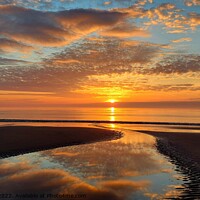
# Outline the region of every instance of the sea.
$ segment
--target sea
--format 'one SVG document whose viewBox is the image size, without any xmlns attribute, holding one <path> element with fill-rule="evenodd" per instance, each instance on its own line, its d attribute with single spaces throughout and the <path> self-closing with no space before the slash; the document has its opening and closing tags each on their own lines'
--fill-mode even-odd
<svg viewBox="0 0 200 200">
<path fill-rule="evenodd" d="M 196 123 L 200 123 L 200 109 L 193 108 L 189 109 L 187 108 L 183 109 L 179 108 L 178 109 L 174 108 L 119 108 L 112 106 L 114 107 L 102 108 L 62 108 L 48 109 L 44 108 L 36 109 L 0 109 L 0 119 L 24 119 L 47 120 L 94 120 L 117 121 L 128 121 L 135 122 L 133 121 L 148 122 L 161 122 Z"/>
</svg>

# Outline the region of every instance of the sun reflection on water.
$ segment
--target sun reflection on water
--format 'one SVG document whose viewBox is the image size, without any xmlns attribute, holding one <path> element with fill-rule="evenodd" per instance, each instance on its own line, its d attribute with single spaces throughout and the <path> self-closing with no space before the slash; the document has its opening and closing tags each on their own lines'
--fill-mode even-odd
<svg viewBox="0 0 200 200">
<path fill-rule="evenodd" d="M 110 112 L 109 115 L 110 113 L 110 121 L 115 121 L 115 107 L 111 107 L 109 108 Z"/>
<path fill-rule="evenodd" d="M 110 116 L 110 121 L 115 121 L 115 116 Z"/>
<path fill-rule="evenodd" d="M 110 108 L 111 114 L 112 115 L 116 114 L 115 113 L 115 107 L 112 107 Z"/>
</svg>

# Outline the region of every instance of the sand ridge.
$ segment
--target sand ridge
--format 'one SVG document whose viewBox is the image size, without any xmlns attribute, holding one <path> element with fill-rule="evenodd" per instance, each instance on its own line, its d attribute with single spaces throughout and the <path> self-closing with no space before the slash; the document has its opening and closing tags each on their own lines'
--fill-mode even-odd
<svg viewBox="0 0 200 200">
<path fill-rule="evenodd" d="M 184 175 L 184 181 L 182 195 L 178 198 L 183 199 L 200 199 L 200 133 L 178 132 L 169 132 L 149 131 L 143 130 L 141 131 L 137 131 L 143 133 L 152 135 L 156 137 L 157 139 L 157 148 L 160 153 L 168 157 L 170 161 L 171 162 L 175 164 L 176 168 L 175 170 L 178 171 Z"/>
<path fill-rule="evenodd" d="M 122 137 L 122 133 L 116 131 L 104 129 L 97 128 L 75 127 L 58 127 L 36 126 L 5 126 L 0 128 L 0 157 L 7 157 L 21 154 L 54 148 L 72 145 L 76 145 L 89 143 L 117 139 Z"/>
</svg>

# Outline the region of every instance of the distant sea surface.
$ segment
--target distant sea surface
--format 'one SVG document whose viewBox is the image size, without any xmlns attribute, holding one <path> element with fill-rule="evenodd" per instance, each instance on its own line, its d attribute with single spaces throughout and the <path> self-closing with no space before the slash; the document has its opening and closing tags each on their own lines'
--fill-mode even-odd
<svg viewBox="0 0 200 200">
<path fill-rule="evenodd" d="M 51 109 L 47 110 L 42 109 L 20 110 L 12 110 L 0 109 L 0 119 L 29 119 L 46 120 L 44 119 L 51 120 L 98 120 L 119 121 L 130 121 L 153 122 L 171 122 L 200 123 L 200 109 L 179 109 L 181 108 L 175 109 L 171 109 L 163 108 L 165 109 L 157 108 L 125 108 L 109 107 L 107 108 L 74 108 L 58 109 Z"/>
</svg>

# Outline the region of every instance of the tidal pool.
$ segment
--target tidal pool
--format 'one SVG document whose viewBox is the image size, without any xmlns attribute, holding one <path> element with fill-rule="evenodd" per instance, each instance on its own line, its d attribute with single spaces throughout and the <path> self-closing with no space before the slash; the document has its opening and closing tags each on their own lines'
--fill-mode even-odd
<svg viewBox="0 0 200 200">
<path fill-rule="evenodd" d="M 12 195 L 10 199 L 69 199 L 75 195 L 74 198 L 83 199 L 128 199 L 155 199 L 176 198 L 181 194 L 183 185 L 185 181 L 183 175 L 175 170 L 175 165 L 170 163 L 167 158 L 159 153 L 156 148 L 156 139 L 152 136 L 131 130 L 132 129 L 145 128 L 143 127 L 128 127 L 111 124 L 107 125 L 101 125 L 102 128 L 109 128 L 124 132 L 124 136 L 121 139 L 81 145 L 70 146 L 32 153 L 22 155 L 3 159 L 0 160 L 0 193 Z M 64 126 L 86 126 L 77 124 L 67 124 Z M 91 127 L 100 126 L 97 124 L 87 124 Z M 149 131 L 152 127 L 148 127 Z"/>
</svg>

